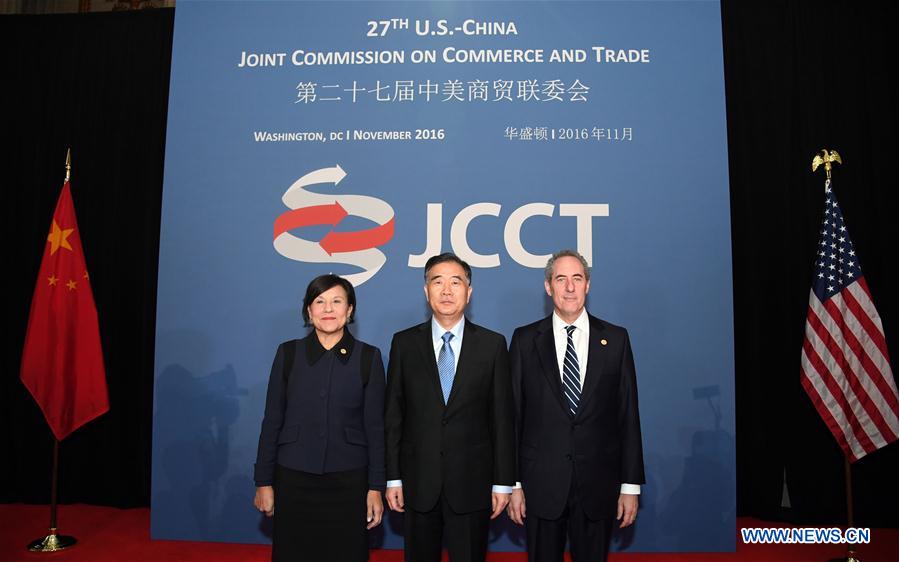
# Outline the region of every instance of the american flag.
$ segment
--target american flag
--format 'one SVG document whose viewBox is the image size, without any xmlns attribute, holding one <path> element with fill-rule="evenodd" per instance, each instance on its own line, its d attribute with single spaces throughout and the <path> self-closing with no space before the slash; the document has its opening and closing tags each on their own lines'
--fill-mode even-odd
<svg viewBox="0 0 899 562">
<path fill-rule="evenodd" d="M 809 301 L 801 360 L 802 384 L 820 414 L 851 463 L 899 439 L 899 396 L 891 368 L 882 324 L 868 288 L 830 181 L 825 186 L 825 209 Z"/>
</svg>

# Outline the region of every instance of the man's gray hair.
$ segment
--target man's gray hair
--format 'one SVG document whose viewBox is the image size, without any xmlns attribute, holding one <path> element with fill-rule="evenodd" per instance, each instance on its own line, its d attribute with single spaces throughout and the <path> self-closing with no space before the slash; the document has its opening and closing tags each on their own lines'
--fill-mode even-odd
<svg viewBox="0 0 899 562">
<path fill-rule="evenodd" d="M 553 266 L 556 260 L 563 257 L 573 257 L 579 260 L 583 267 L 585 274 L 585 280 L 590 281 L 590 269 L 586 260 L 581 254 L 574 250 L 568 249 L 564 249 L 553 254 L 548 260 L 544 270 L 546 282 L 552 280 Z"/>
</svg>

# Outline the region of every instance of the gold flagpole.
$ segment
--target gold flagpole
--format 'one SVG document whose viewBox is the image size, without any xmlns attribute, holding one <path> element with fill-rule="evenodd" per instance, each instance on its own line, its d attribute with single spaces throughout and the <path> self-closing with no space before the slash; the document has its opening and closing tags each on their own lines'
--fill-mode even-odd
<svg viewBox="0 0 899 562">
<path fill-rule="evenodd" d="M 77 541 L 75 537 L 57 534 L 57 503 L 58 471 L 59 441 L 54 437 L 51 485 L 50 519 L 49 534 L 45 537 L 34 540 L 27 547 L 28 550 L 34 552 L 55 552 L 75 545 Z M 71 160 L 70 156 L 71 148 L 67 149 L 66 164 L 66 176 L 65 180 L 68 182 L 70 178 Z"/>
<path fill-rule="evenodd" d="M 841 156 L 834 150 L 821 149 L 820 154 L 815 155 L 812 162 L 812 170 L 813 174 L 823 163 L 826 174 L 826 186 L 830 186 L 832 167 L 833 162 L 842 164 Z M 847 507 L 847 527 L 854 527 L 854 518 L 852 484 L 851 475 L 851 465 L 844 453 L 844 465 L 845 491 Z M 847 556 L 844 562 L 861 562 L 858 558 L 853 544 L 847 544 Z"/>
</svg>

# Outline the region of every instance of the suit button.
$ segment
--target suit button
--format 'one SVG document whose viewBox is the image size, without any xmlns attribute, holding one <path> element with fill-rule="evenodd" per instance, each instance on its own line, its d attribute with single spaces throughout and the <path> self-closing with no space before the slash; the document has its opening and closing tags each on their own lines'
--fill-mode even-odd
<svg viewBox="0 0 899 562">
<path fill-rule="evenodd" d="M 318 432 L 320 437 L 324 437 L 325 436 L 325 432 L 326 431 L 322 430 Z M 570 455 L 569 456 L 570 458 Z"/>
<path fill-rule="evenodd" d="M 323 389 L 323 390 L 320 391 L 320 396 L 321 398 L 325 398 L 327 394 L 327 391 Z"/>
<path fill-rule="evenodd" d="M 566 459 L 570 461 L 572 460 L 572 456 L 569 452 L 569 454 L 566 454 Z"/>
<path fill-rule="evenodd" d="M 448 420 L 444 420 L 446 419 L 442 420 L 442 425 L 444 425 L 444 426 L 448 424 Z"/>
<path fill-rule="evenodd" d="M 443 457 L 444 456 L 444 452 L 442 451 L 440 451 L 440 457 Z"/>
</svg>

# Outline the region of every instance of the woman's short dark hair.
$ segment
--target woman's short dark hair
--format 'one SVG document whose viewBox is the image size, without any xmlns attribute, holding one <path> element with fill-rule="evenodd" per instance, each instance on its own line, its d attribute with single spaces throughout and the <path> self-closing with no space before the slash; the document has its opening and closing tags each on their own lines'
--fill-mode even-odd
<svg viewBox="0 0 899 562">
<path fill-rule="evenodd" d="M 346 292 L 348 305 L 352 307 L 347 323 L 353 323 L 356 310 L 356 301 L 354 287 L 349 281 L 335 274 L 325 274 L 315 278 L 308 284 L 303 302 L 302 313 L 305 327 L 310 325 L 308 309 L 316 298 L 325 292 L 337 286 L 341 286 Z"/>
</svg>

